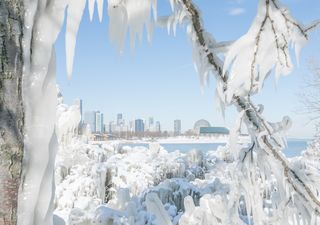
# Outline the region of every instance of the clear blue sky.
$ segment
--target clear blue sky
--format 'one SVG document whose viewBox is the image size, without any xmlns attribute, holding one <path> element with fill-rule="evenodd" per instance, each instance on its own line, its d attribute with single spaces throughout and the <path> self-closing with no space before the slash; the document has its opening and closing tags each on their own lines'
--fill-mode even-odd
<svg viewBox="0 0 320 225">
<path fill-rule="evenodd" d="M 124 54 L 119 56 L 116 48 L 108 41 L 108 18 L 105 4 L 104 18 L 101 24 L 96 11 L 93 22 L 89 21 L 88 9 L 86 11 L 79 30 L 74 63 L 73 77 L 69 81 L 66 75 L 64 40 L 64 28 L 56 42 L 57 62 L 57 81 L 62 91 L 66 103 L 71 104 L 76 97 L 84 100 L 84 110 L 101 110 L 105 115 L 105 121 L 116 120 L 116 114 L 121 112 L 127 120 L 152 116 L 161 122 L 163 129 L 173 130 L 173 119 L 182 119 L 182 130 L 190 129 L 196 120 L 203 118 L 208 120 L 211 124 L 216 126 L 221 125 L 231 127 L 235 119 L 235 109 L 232 107 L 227 110 L 225 121 L 216 109 L 214 97 L 215 81 L 213 77 L 208 87 L 201 92 L 200 82 L 193 66 L 191 48 L 184 28 L 179 28 L 176 37 L 169 36 L 166 29 L 155 28 L 152 43 L 148 43 L 145 34 L 142 42 L 136 44 L 135 50 L 131 52 L 128 41 Z M 302 91 L 301 87 L 305 78 L 309 73 L 306 63 L 309 58 L 320 59 L 320 32 L 316 31 L 310 37 L 310 41 L 301 54 L 301 65 L 290 76 L 281 78 L 276 88 L 274 78 L 269 79 L 265 88 L 255 99 L 255 103 L 261 103 L 265 105 L 265 117 L 274 122 L 281 120 L 284 115 L 289 115 L 295 123 L 289 133 L 289 137 L 312 137 L 315 131 L 312 123 L 308 124 L 308 116 L 296 114 L 297 109 L 301 108 L 297 95 Z M 202 12 L 206 29 L 214 35 L 217 40 L 235 40 L 247 31 L 256 13 L 257 1 L 249 0 L 195 0 Z M 302 23 L 307 23 L 320 17 L 320 0 L 284 0 L 283 2 Z M 168 15 L 170 11 L 169 0 L 158 0 L 159 15 Z"/>
</svg>

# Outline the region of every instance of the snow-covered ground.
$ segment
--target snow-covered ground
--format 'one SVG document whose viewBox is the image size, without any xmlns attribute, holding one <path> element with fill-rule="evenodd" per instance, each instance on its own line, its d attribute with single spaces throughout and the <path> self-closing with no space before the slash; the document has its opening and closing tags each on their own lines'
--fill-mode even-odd
<svg viewBox="0 0 320 225">
<path fill-rule="evenodd" d="M 56 167 L 56 176 L 55 221 L 64 221 L 55 224 L 109 224 L 105 221 L 115 221 L 111 224 L 149 224 L 156 223 L 147 203 L 149 198 L 159 198 L 171 221 L 177 222 L 185 208 L 184 203 L 185 197 L 191 196 L 198 205 L 200 197 L 207 193 L 213 193 L 218 186 L 222 186 L 220 179 L 224 180 L 225 169 L 220 171 L 217 166 L 213 176 L 212 169 L 219 160 L 216 156 L 218 152 L 211 152 L 205 157 L 201 151 L 192 151 L 184 155 L 178 151 L 169 153 L 157 143 L 151 143 L 149 149 L 142 147 L 136 147 L 132 148 L 127 146 L 121 147 L 121 142 L 114 142 L 90 144 L 75 138 L 69 146 L 61 146 L 58 153 Z M 149 197 L 150 193 L 156 193 L 156 197 Z M 227 191 L 222 189 L 218 191 Z"/>
<path fill-rule="evenodd" d="M 222 135 L 217 137 L 213 136 L 178 136 L 174 137 L 158 138 L 151 138 L 153 139 L 148 138 L 138 139 L 134 140 L 134 139 L 129 140 L 125 139 L 121 140 L 123 143 L 142 144 L 147 144 L 155 142 L 161 144 L 202 144 L 221 143 L 225 143 L 229 142 L 229 136 L 227 135 Z M 239 137 L 239 142 L 243 143 L 247 143 L 250 142 L 250 137 L 246 135 Z M 103 143 L 106 141 L 98 142 L 100 141 L 96 141 L 91 143 Z"/>
<path fill-rule="evenodd" d="M 204 153 L 195 150 L 185 154 L 176 151 L 169 153 L 157 143 L 150 143 L 149 148 L 141 147 L 131 147 L 123 145 L 121 141 L 90 143 L 76 137 L 66 146 L 60 146 L 57 158 L 56 169 L 56 188 L 54 225 L 60 225 L 119 224 L 134 225 L 150 224 L 162 225 L 173 224 L 190 225 L 201 224 L 205 225 L 214 224 L 249 224 L 244 201 L 240 199 L 239 205 L 230 205 L 238 195 L 232 191 L 235 179 L 233 172 L 237 165 L 231 158 L 226 147 L 220 147 L 215 151 Z M 319 157 L 319 142 L 314 142 L 304 153 L 304 161 L 314 160 L 310 162 L 317 165 L 314 159 Z M 301 165 L 299 158 L 294 158 L 293 164 Z"/>
</svg>

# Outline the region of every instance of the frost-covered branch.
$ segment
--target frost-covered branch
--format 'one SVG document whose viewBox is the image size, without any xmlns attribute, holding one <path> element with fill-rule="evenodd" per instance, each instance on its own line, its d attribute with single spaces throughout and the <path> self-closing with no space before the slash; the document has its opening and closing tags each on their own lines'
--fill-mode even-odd
<svg viewBox="0 0 320 225">
<path fill-rule="evenodd" d="M 307 26 L 304 30 L 304 32 L 308 32 L 312 31 L 320 26 L 320 20 L 317 20 L 313 22 L 312 21 L 311 25 Z"/>
<path fill-rule="evenodd" d="M 311 61 L 310 66 L 310 72 L 312 73 L 312 77 L 308 78 L 303 86 L 303 92 L 301 92 L 299 97 L 303 107 L 300 112 L 308 114 L 312 116 L 311 120 L 316 120 L 320 118 L 320 69 L 316 63 Z"/>
<path fill-rule="evenodd" d="M 305 207 L 312 206 L 308 209 L 312 214 L 312 211 L 319 215 L 320 203 L 316 195 L 311 190 L 307 183 L 299 177 L 298 173 L 293 169 L 288 161 L 281 152 L 283 145 L 279 142 L 279 138 L 271 124 L 266 121 L 250 100 L 252 85 L 258 79 L 261 87 L 266 76 L 276 64 L 276 73 L 289 73 L 292 67 L 289 55 L 288 43 L 295 42 L 298 47 L 296 47 L 296 52 L 300 52 L 300 46 L 307 38 L 307 33 L 299 24 L 292 19 L 287 11 L 279 7 L 278 2 L 273 0 L 260 1 L 259 11 L 256 20 L 247 35 L 234 43 L 226 57 L 225 68 L 222 67 L 222 62 L 218 57 L 215 52 L 210 51 L 207 45 L 206 33 L 202 24 L 200 15 L 197 9 L 194 5 L 191 0 L 182 0 L 179 1 L 188 13 L 190 23 L 192 27 L 188 27 L 188 32 L 192 40 L 199 46 L 196 50 L 200 51 L 199 55 L 201 59 L 206 61 L 212 66 L 204 73 L 212 72 L 217 75 L 218 81 L 226 92 L 231 91 L 232 94 L 227 97 L 231 97 L 230 102 L 236 105 L 239 110 L 245 112 L 245 120 L 249 131 L 255 144 L 280 168 L 283 172 L 285 179 L 289 184 L 292 190 L 299 195 L 302 200 Z M 236 77 L 240 77 L 242 84 L 232 85 L 233 79 L 239 79 Z M 245 79 L 245 75 L 239 75 L 239 73 L 250 74 L 250 79 Z M 287 125 L 291 122 L 284 118 L 283 125 Z M 251 59 L 250 66 L 243 62 Z M 231 67 L 230 77 L 226 75 L 228 71 Z M 249 56 L 245 54 L 246 51 L 253 55 Z M 247 80 L 251 80 L 248 86 Z M 271 52 L 267 48 L 272 48 Z M 269 25 L 269 29 L 265 26 Z"/>
<path fill-rule="evenodd" d="M 308 39 L 308 35 L 300 24 L 292 17 L 287 9 L 280 7 L 278 1 L 272 0 L 260 0 L 257 15 L 247 33 L 240 38 L 231 46 L 229 51 L 226 55 L 224 65 L 224 71 L 229 71 L 230 75 L 228 82 L 228 89 L 225 93 L 225 100 L 228 104 L 232 101 L 233 95 L 245 96 L 254 94 L 262 89 L 265 80 L 273 71 L 277 79 L 282 75 L 287 75 L 293 70 L 293 65 L 290 54 L 290 45 L 295 49 L 297 59 L 301 49 Z"/>
</svg>

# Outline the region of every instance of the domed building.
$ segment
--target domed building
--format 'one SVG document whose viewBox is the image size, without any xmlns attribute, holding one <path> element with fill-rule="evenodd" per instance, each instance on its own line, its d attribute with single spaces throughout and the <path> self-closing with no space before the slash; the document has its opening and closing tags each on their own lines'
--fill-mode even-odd
<svg viewBox="0 0 320 225">
<path fill-rule="evenodd" d="M 208 121 L 203 119 L 199 120 L 194 124 L 194 126 L 193 130 L 196 135 L 203 136 L 218 137 L 225 136 L 229 135 L 229 131 L 227 128 L 223 127 L 212 127 Z"/>
<path fill-rule="evenodd" d="M 196 134 L 200 134 L 200 128 L 207 127 L 211 127 L 210 123 L 206 120 L 202 119 L 200 120 L 199 120 L 194 124 L 194 128 L 193 129 Z"/>
</svg>

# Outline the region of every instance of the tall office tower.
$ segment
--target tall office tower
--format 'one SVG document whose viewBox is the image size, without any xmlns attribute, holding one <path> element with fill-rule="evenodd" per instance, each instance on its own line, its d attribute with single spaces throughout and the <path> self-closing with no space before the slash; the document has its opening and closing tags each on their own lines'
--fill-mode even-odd
<svg viewBox="0 0 320 225">
<path fill-rule="evenodd" d="M 105 133 L 104 122 L 104 115 L 105 114 L 101 113 L 101 126 L 100 124 L 101 128 L 101 133 Z"/>
<path fill-rule="evenodd" d="M 179 119 L 175 120 L 174 121 L 174 135 L 177 136 L 181 134 L 181 120 L 177 120 Z"/>
<path fill-rule="evenodd" d="M 129 128 L 128 128 L 130 132 L 134 132 L 135 130 L 135 121 L 129 121 L 129 126 L 128 124 Z"/>
<path fill-rule="evenodd" d="M 135 122 L 135 132 L 138 133 L 143 133 L 144 131 L 144 123 L 142 119 L 136 119 Z"/>
<path fill-rule="evenodd" d="M 114 121 L 110 121 L 112 122 L 109 122 L 109 133 L 111 134 L 115 132 L 116 123 L 115 125 Z"/>
<path fill-rule="evenodd" d="M 148 124 L 148 130 L 150 131 L 154 131 L 154 118 L 153 117 L 149 117 Z"/>
<path fill-rule="evenodd" d="M 159 121 L 157 121 L 156 124 L 155 132 L 161 133 L 161 126 Z"/>
<path fill-rule="evenodd" d="M 122 113 L 118 113 L 117 116 L 117 124 L 119 127 L 122 123 L 123 117 Z"/>
<path fill-rule="evenodd" d="M 101 122 L 102 120 L 100 111 L 96 111 L 96 128 L 95 132 L 97 133 L 101 133 L 102 131 L 102 129 L 101 124 L 102 124 Z"/>
<path fill-rule="evenodd" d="M 90 127 L 91 132 L 94 133 L 96 132 L 96 112 L 94 111 L 86 111 L 84 115 L 84 123 L 89 125 Z"/>
</svg>

